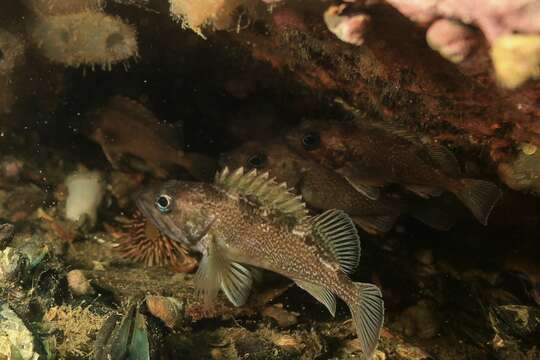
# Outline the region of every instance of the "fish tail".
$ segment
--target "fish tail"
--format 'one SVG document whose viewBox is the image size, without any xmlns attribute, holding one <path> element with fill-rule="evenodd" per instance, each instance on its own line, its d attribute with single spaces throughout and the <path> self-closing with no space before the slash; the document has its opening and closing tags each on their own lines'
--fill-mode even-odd
<svg viewBox="0 0 540 360">
<path fill-rule="evenodd" d="M 487 225 L 488 218 L 492 210 L 502 194 L 501 190 L 493 183 L 487 181 L 472 179 L 461 179 L 461 180 L 453 182 L 449 188 L 471 212 L 480 223 Z"/>
<path fill-rule="evenodd" d="M 362 350 L 367 359 L 371 359 L 377 345 L 384 320 L 384 302 L 382 298 L 381 290 L 373 284 L 357 282 L 352 284 L 351 294 L 346 298 L 351 299 L 348 305 L 350 309 Z"/>
</svg>

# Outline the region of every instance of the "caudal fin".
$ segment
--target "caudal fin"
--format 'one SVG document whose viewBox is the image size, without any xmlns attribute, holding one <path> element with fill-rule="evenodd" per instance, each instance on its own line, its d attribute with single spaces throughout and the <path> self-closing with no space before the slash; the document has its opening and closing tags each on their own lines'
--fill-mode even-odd
<svg viewBox="0 0 540 360">
<path fill-rule="evenodd" d="M 502 194 L 501 190 L 494 184 L 487 181 L 471 179 L 463 179 L 458 182 L 453 183 L 450 190 L 457 196 L 472 213 L 481 224 L 487 225 L 488 218 L 492 210 Z"/>
<path fill-rule="evenodd" d="M 384 320 L 384 303 L 380 289 L 376 285 L 365 283 L 354 283 L 356 301 L 349 305 L 362 350 L 368 359 L 371 359 L 376 348 Z"/>
</svg>

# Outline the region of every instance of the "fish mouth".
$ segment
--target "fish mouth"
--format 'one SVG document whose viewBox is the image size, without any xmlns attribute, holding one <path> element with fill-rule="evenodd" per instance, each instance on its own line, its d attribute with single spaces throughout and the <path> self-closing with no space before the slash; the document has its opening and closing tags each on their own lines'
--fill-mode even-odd
<svg viewBox="0 0 540 360">
<path fill-rule="evenodd" d="M 135 196 L 135 203 L 137 207 L 146 218 L 162 233 L 172 240 L 186 245 L 190 245 L 189 241 L 177 224 L 176 224 L 171 216 L 166 214 L 161 214 L 154 206 L 156 196 L 155 195 L 155 191 L 147 190 L 141 190 Z"/>
</svg>

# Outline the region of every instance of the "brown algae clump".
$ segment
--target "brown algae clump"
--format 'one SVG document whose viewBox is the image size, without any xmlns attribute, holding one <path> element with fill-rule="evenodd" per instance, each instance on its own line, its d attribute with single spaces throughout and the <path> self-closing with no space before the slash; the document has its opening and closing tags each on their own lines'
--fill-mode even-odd
<svg viewBox="0 0 540 360">
<path fill-rule="evenodd" d="M 89 357 L 92 353 L 92 343 L 96 333 L 103 325 L 105 317 L 95 314 L 87 307 L 72 307 L 68 305 L 62 305 L 50 308 L 45 314 L 42 321 L 42 325 L 44 329 L 51 332 L 55 338 L 56 345 L 56 349 L 62 358 L 69 358 L 75 356 L 84 356 Z"/>
<path fill-rule="evenodd" d="M 124 61 L 138 54 L 137 38 L 135 29 L 118 18 L 99 12 L 82 12 L 82 13 L 54 16 L 38 19 L 31 30 L 31 36 L 34 42 L 44 56 L 52 62 L 63 64 L 67 66 L 76 67 L 83 65 L 100 65 L 105 69 L 109 69 L 113 64 Z"/>
<path fill-rule="evenodd" d="M 62 15 L 78 13 L 86 11 L 92 11 L 101 10 L 105 4 L 105 0 L 68 0 L 70 1 L 62 0 L 25 0 L 25 3 L 28 8 L 39 16 L 45 16 Z"/>
</svg>

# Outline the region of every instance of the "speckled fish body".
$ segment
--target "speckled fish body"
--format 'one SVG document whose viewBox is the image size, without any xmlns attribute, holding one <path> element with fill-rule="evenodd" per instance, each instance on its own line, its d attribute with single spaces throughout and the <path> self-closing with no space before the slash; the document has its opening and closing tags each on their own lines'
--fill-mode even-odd
<svg viewBox="0 0 540 360">
<path fill-rule="evenodd" d="M 374 186 L 383 186 L 387 184 L 400 184 L 422 197 L 428 197 L 439 194 L 443 190 L 452 192 L 467 206 L 480 223 L 485 225 L 491 211 L 501 195 L 499 188 L 492 182 L 463 178 L 458 162 L 446 148 L 437 144 L 432 145 L 424 144 L 413 134 L 387 123 L 334 121 L 306 121 L 286 135 L 287 143 L 301 155 L 336 169 L 352 183 Z"/>
<path fill-rule="evenodd" d="M 195 276 L 195 285 L 208 304 L 213 301 L 220 287 L 232 303 L 239 306 L 245 303 L 253 280 L 252 267 L 261 268 L 279 273 L 291 279 L 325 305 L 333 315 L 336 305 L 334 294 L 344 300 L 350 307 L 364 352 L 370 357 L 375 348 L 384 317 L 384 308 L 380 290 L 374 285 L 363 283 L 353 283 L 345 274 L 353 272 L 358 264 L 360 255 L 360 242 L 354 224 L 343 211 L 331 210 L 314 217 L 309 216 L 300 197 L 294 195 L 283 185 L 279 185 L 266 174 L 257 174 L 256 170 L 246 173 L 241 168 L 231 174 L 226 167 L 223 172 L 219 173 L 214 184 L 171 181 L 150 189 L 140 194 L 137 201 L 138 207 L 168 236 L 187 245 L 203 254 L 198 272 Z"/>
</svg>

